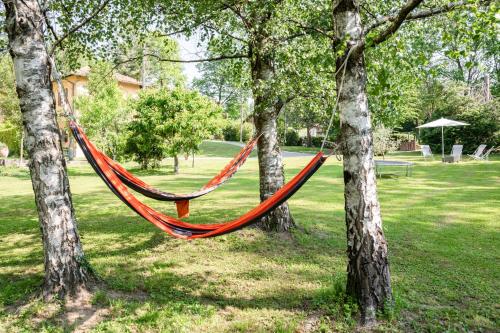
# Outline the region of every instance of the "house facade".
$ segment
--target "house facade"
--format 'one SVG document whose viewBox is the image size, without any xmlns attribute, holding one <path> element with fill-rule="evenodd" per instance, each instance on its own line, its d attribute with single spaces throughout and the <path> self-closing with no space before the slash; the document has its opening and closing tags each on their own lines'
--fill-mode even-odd
<svg viewBox="0 0 500 333">
<path fill-rule="evenodd" d="M 90 67 L 82 67 L 82 68 L 64 77 L 62 83 L 70 104 L 75 112 L 77 119 L 79 114 L 77 109 L 75 107 L 75 99 L 80 96 L 84 96 L 88 94 L 88 90 L 87 86 L 89 81 Z M 77 157 L 83 157 L 83 153 L 72 136 L 68 126 L 67 119 L 63 117 L 59 117 L 59 127 L 61 132 L 63 147 L 70 159 Z M 118 83 L 119 88 L 125 98 L 136 98 L 138 95 L 142 87 L 141 83 L 137 80 L 131 77 L 119 73 L 115 73 L 114 78 Z M 52 87 L 56 101 L 56 111 L 60 114 L 62 111 L 62 102 L 57 84 L 54 80 L 52 83 Z"/>
</svg>

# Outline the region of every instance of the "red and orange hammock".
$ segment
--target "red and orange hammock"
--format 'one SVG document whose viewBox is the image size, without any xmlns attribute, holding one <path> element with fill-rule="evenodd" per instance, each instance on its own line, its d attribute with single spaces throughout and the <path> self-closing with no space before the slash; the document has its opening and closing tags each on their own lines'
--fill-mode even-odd
<svg viewBox="0 0 500 333">
<path fill-rule="evenodd" d="M 257 144 L 259 137 L 254 137 L 243 148 L 222 170 L 199 190 L 188 194 L 176 194 L 162 191 L 151 186 L 132 174 L 118 163 L 100 151 L 98 152 L 105 162 L 115 173 L 126 186 L 148 197 L 162 201 L 174 201 L 176 205 L 178 216 L 180 218 L 184 218 L 189 216 L 189 200 L 197 198 L 213 191 L 233 176 L 246 161 Z M 87 138 L 79 126 L 74 123 L 71 125 L 78 128 L 81 136 Z"/>
<path fill-rule="evenodd" d="M 326 159 L 322 152 L 315 155 L 308 165 L 279 190 L 257 206 L 237 219 L 228 222 L 216 224 L 191 224 L 161 213 L 140 201 L 129 191 L 127 187 L 131 180 L 126 184 L 123 180 L 126 174 L 131 175 L 120 167 L 96 148 L 85 135 L 83 130 L 72 120 L 70 126 L 74 136 L 90 164 L 114 194 L 139 215 L 160 229 L 175 237 L 185 239 L 204 238 L 218 236 L 238 230 L 257 221 L 282 204 L 304 185 L 307 180 L 320 168 Z M 204 188 L 211 183 L 216 184 L 223 178 L 224 170 L 234 169 L 241 160 L 237 158 L 235 163 L 229 163 L 220 174 L 210 181 Z M 151 191 L 152 187 L 139 180 L 137 183 Z M 240 154 L 242 159 L 246 153 L 245 149 Z"/>
</svg>

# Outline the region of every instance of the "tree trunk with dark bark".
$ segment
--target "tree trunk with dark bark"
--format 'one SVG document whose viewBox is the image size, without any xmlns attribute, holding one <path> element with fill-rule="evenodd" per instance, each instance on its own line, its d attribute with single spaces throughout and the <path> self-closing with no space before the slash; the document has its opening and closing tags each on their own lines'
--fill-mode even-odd
<svg viewBox="0 0 500 333">
<path fill-rule="evenodd" d="M 262 135 L 259 140 L 258 145 L 259 178 L 260 184 L 260 196 L 261 202 L 272 195 L 284 185 L 285 180 L 281 150 L 279 146 L 278 137 L 277 120 L 281 106 L 280 102 L 276 97 L 273 102 L 272 94 L 269 87 L 265 87 L 271 79 L 274 73 L 270 57 L 259 53 L 264 47 L 260 42 L 252 47 L 254 52 L 251 58 L 252 81 L 252 85 L 254 100 L 254 122 L 257 133 Z M 262 229 L 269 231 L 277 231 L 281 232 L 290 230 L 295 225 L 287 203 L 284 203 L 262 219 L 259 225 Z"/>
<path fill-rule="evenodd" d="M 348 268 L 347 293 L 359 301 L 362 323 L 369 325 L 375 321 L 377 310 L 383 310 L 387 302 L 392 302 L 387 246 L 384 236 L 377 193 L 374 167 L 372 129 L 366 91 L 366 69 L 362 51 L 353 51 L 349 58 L 342 85 L 343 70 L 340 70 L 336 78 L 337 87 L 344 86 L 340 92 L 339 104 L 341 127 L 345 192 L 345 209 L 346 215 Z M 335 35 L 341 40 L 348 35 L 347 47 L 350 48 L 360 44 L 362 39 L 362 24 L 357 0 L 340 0 L 334 10 Z M 346 56 L 337 59 L 337 69 L 341 66 Z"/>
<path fill-rule="evenodd" d="M 307 139 L 306 143 L 307 147 L 312 147 L 312 142 L 311 129 L 312 128 L 308 127 L 306 129 L 306 141 Z"/>
<path fill-rule="evenodd" d="M 60 132 L 57 124 L 53 93 L 51 87 L 49 62 L 42 35 L 42 26 L 43 18 L 36 0 L 12 1 L 3 0 L 6 10 L 6 28 L 9 40 L 10 52 L 14 65 L 17 92 L 20 102 L 25 132 L 25 144 L 29 158 L 29 166 L 42 235 L 44 250 L 45 274 L 43 293 L 45 297 L 59 296 L 63 297 L 85 287 L 91 275 L 85 260 L 77 229 L 77 225 L 73 208 L 65 161 L 63 157 Z"/>
<path fill-rule="evenodd" d="M 174 174 L 178 174 L 179 172 L 179 160 L 177 155 L 175 155 L 174 158 Z"/>
</svg>

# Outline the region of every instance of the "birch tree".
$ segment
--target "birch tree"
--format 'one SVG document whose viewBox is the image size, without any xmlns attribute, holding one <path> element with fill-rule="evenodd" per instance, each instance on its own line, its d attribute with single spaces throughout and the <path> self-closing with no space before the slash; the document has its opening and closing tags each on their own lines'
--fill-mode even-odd
<svg viewBox="0 0 500 333">
<path fill-rule="evenodd" d="M 65 162 L 62 151 L 61 138 L 56 118 L 55 103 L 51 83 L 52 68 L 50 58 L 55 52 L 63 47 L 67 48 L 67 56 L 74 59 L 91 50 L 91 45 L 113 45 L 131 35 L 123 32 L 132 30 L 141 22 L 140 15 L 124 16 L 118 21 L 119 13 L 125 13 L 127 8 L 134 13 L 140 13 L 140 7 L 136 3 L 132 8 L 128 1 L 115 1 L 113 7 L 107 7 L 111 0 L 91 0 L 83 2 L 74 0 L 56 1 L 24 0 L 2 0 L 0 8 L 0 22 L 7 34 L 7 41 L 0 35 L 0 51 L 8 50 L 13 61 L 16 83 L 25 135 L 25 144 L 29 159 L 29 166 L 37 208 L 44 250 L 44 274 L 43 295 L 48 298 L 55 296 L 63 297 L 88 287 L 93 278 L 84 254 L 78 233 Z M 106 23 L 95 21 L 101 14 L 105 14 Z M 57 19 L 57 24 L 51 24 L 51 18 Z M 84 28 L 92 33 L 79 33 Z"/>
<path fill-rule="evenodd" d="M 337 72 L 335 77 L 339 99 L 344 176 L 348 266 L 347 293 L 357 299 L 361 307 L 361 319 L 363 324 L 372 324 L 376 318 L 376 313 L 392 302 L 392 292 L 390 278 L 387 244 L 383 231 L 374 170 L 373 151 L 373 142 L 370 112 L 367 95 L 367 71 L 364 52 L 383 43 L 398 31 L 405 21 L 424 19 L 433 16 L 443 14 L 456 9 L 466 9 L 470 6 L 478 6 L 477 2 L 468 1 L 450 2 L 433 2 L 434 7 L 418 8 L 424 0 L 409 0 L 399 7 L 391 2 L 380 5 L 370 2 L 363 4 L 355 0 L 332 0 L 333 24 L 333 48 L 336 55 Z M 370 16 L 362 14 L 362 8 L 370 12 Z M 373 14 L 373 8 L 382 11 Z"/>
<path fill-rule="evenodd" d="M 55 295 L 63 296 L 86 286 L 91 276 L 87 266 L 77 229 L 77 225 L 70 192 L 65 160 L 63 156 L 59 129 L 57 124 L 54 100 L 51 84 L 49 59 L 44 40 L 43 24 L 44 18 L 41 8 L 36 0 L 13 1 L 4 0 L 6 21 L 5 26 L 8 35 L 10 55 L 13 59 L 17 89 L 26 137 L 25 143 L 29 158 L 29 166 L 38 213 L 44 248 L 45 277 L 44 279 L 43 294 L 47 297 Z"/>
</svg>

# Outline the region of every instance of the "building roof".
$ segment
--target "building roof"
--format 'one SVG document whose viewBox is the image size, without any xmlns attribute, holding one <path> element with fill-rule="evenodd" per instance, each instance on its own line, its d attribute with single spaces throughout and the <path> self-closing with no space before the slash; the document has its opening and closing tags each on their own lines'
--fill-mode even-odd
<svg viewBox="0 0 500 333">
<path fill-rule="evenodd" d="M 141 83 L 137 80 L 129 76 L 124 75 L 119 73 L 115 73 L 113 76 L 118 82 L 131 84 L 141 86 Z M 68 75 L 67 76 L 73 75 L 78 76 L 84 77 L 88 77 L 90 73 L 91 69 L 89 66 L 85 66 Z"/>
</svg>

